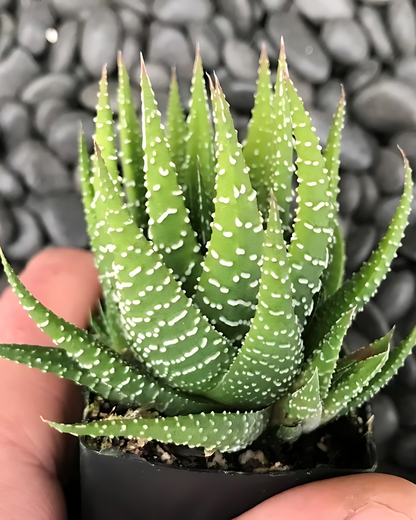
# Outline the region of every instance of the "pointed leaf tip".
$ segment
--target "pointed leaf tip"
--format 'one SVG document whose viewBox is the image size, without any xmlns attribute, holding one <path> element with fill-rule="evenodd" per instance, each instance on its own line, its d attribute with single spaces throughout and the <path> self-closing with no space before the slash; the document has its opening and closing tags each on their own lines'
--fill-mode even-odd
<svg viewBox="0 0 416 520">
<path fill-rule="evenodd" d="M 122 67 L 125 64 L 123 55 L 121 50 L 118 50 L 117 55 L 117 61 L 118 67 Z"/>
<path fill-rule="evenodd" d="M 282 36 L 281 41 L 279 56 L 279 66 L 280 66 L 283 77 L 289 77 L 289 75 L 286 56 L 285 47 L 284 41 Z"/>
<path fill-rule="evenodd" d="M 270 61 L 269 60 L 268 57 L 267 46 L 265 42 L 263 42 L 261 48 L 261 53 L 259 62 L 261 63 Z"/>
<path fill-rule="evenodd" d="M 202 61 L 201 56 L 200 47 L 200 43 L 198 42 L 196 43 L 195 54 L 195 63 L 199 63 L 197 62 Z"/>
<path fill-rule="evenodd" d="M 341 102 L 344 106 L 346 103 L 346 95 L 344 86 L 341 82 L 340 87 L 341 85 L 341 89 L 340 104 Z"/>
<path fill-rule="evenodd" d="M 147 72 L 145 64 L 145 62 L 144 58 L 143 53 L 140 53 L 141 71 L 141 77 L 142 79 L 146 77 L 147 77 Z"/>
<path fill-rule="evenodd" d="M 397 146 L 403 158 L 404 162 L 404 164 L 405 168 L 409 168 L 409 161 L 403 149 L 398 145 Z"/>
</svg>

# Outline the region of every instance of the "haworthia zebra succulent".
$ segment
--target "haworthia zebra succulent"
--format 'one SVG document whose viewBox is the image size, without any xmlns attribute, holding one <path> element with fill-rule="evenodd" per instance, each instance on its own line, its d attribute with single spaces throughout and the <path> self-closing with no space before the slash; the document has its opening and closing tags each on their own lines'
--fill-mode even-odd
<svg viewBox="0 0 416 520">
<path fill-rule="evenodd" d="M 55 429 L 76 435 L 140 438 L 232 452 L 244 448 L 266 431 L 288 443 L 359 406 L 385 385 L 403 363 L 416 341 L 416 328 L 394 349 L 389 349 L 393 331 L 354 354 L 344 355 L 341 345 L 352 320 L 377 289 L 399 247 L 411 207 L 412 181 L 410 166 L 405 158 L 406 177 L 403 195 L 386 235 L 367 263 L 344 284 L 344 246 L 337 220 L 338 167 L 345 98 L 341 96 L 324 154 L 309 117 L 291 81 L 282 44 L 274 89 L 270 82 L 269 64 L 264 47 L 260 60 L 258 90 L 245 149 L 239 144 L 228 105 L 218 80 L 210 81 L 213 116 L 211 120 L 200 55 L 196 56 L 189 118 L 185 120 L 176 81 L 173 75 L 166 134 L 146 70 L 142 65 L 142 118 L 140 130 L 123 60 L 119 55 L 119 109 L 120 143 L 118 156 L 104 70 L 98 100 L 94 156 L 90 158 L 82 135 L 80 141 L 80 164 L 84 208 L 93 252 L 103 290 L 103 302 L 92 316 L 90 332 L 79 329 L 50 312 L 27 291 L 2 255 L 4 269 L 14 290 L 26 310 L 59 348 L 0 344 L 0 356 L 74 380 L 115 405 L 122 404 L 153 410 L 152 417 L 111 416 L 105 420 L 66 425 L 49 422 Z M 293 174 L 297 179 L 295 216 L 290 216 Z"/>
</svg>

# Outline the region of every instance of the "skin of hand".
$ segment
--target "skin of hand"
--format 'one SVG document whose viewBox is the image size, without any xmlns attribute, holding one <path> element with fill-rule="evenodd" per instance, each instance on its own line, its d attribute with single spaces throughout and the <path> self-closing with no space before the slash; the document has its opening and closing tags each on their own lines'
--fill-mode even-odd
<svg viewBox="0 0 416 520">
<path fill-rule="evenodd" d="M 63 520 L 67 518 L 62 486 L 74 471 L 77 459 L 77 440 L 54 430 L 40 420 L 40 416 L 57 422 L 74 422 L 80 420 L 83 406 L 80 389 L 74 383 L 0 358 L 0 520 Z M 385 475 L 373 474 L 342 477 L 297 487 L 267 500 L 255 508 L 240 516 L 239 520 L 306 520 L 416 520 L 416 486 L 400 478 Z M 95 306 L 101 292 L 91 252 L 73 249 L 47 249 L 33 259 L 21 275 L 21 279 L 34 296 L 58 315 L 80 327 L 88 326 L 89 310 Z M 10 343 L 52 346 L 52 342 L 35 324 L 20 305 L 10 288 L 6 288 L 0 299 L 0 343 Z"/>
</svg>

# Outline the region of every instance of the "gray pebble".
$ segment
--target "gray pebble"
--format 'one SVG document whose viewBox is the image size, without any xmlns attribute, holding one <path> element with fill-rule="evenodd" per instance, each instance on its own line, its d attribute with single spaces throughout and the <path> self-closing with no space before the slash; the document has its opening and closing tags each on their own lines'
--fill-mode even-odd
<svg viewBox="0 0 416 520">
<path fill-rule="evenodd" d="M 23 178 L 27 186 L 36 193 L 45 194 L 57 191 L 63 191 L 69 189 L 71 184 L 68 172 L 58 159 L 40 142 L 32 140 L 28 140 L 23 142 L 11 151 L 7 159 L 9 166 Z"/>
<path fill-rule="evenodd" d="M 352 173 L 347 172 L 341 175 L 339 184 L 340 192 L 338 196 L 339 208 L 340 213 L 345 216 L 353 214 L 357 208 L 359 204 L 361 196 L 361 184 L 357 176 Z"/>
<path fill-rule="evenodd" d="M 270 12 L 277 11 L 284 8 L 287 4 L 288 0 L 261 0 L 263 5 L 266 10 Z"/>
<path fill-rule="evenodd" d="M 389 321 L 391 326 L 399 319 L 403 317 L 410 308 L 415 297 L 416 283 L 414 274 L 408 270 L 392 271 L 383 282 L 374 298 L 374 301 L 382 311 Z"/>
<path fill-rule="evenodd" d="M 153 6 L 153 12 L 156 18 L 161 21 L 172 24 L 178 24 L 185 25 L 191 23 L 206 23 L 211 16 L 213 10 L 213 6 L 209 0 L 155 0 Z"/>
<path fill-rule="evenodd" d="M 404 58 L 397 63 L 395 71 L 397 77 L 408 84 L 414 89 L 416 89 L 416 57 L 412 56 L 409 56 Z"/>
<path fill-rule="evenodd" d="M 2 59 L 7 55 L 13 44 L 15 38 L 16 28 L 15 21 L 12 15 L 8 12 L 0 13 L 0 59 Z"/>
<path fill-rule="evenodd" d="M 358 222 L 367 222 L 373 220 L 374 216 L 374 210 L 376 206 L 379 196 L 378 189 L 373 176 L 366 174 L 359 176 L 359 178 L 361 189 L 360 188 L 361 194 L 360 203 L 354 214 L 354 220 Z"/>
<path fill-rule="evenodd" d="M 76 88 L 76 82 L 71 75 L 63 73 L 49 73 L 33 80 L 23 91 L 21 97 L 24 102 L 30 105 L 36 104 L 51 98 L 62 98 L 66 99 L 71 97 L 74 93 Z"/>
<path fill-rule="evenodd" d="M 347 92 L 352 93 L 360 90 L 371 83 L 374 82 L 379 75 L 381 70 L 380 63 L 375 59 L 371 59 L 371 58 L 359 64 L 352 70 L 347 74 L 345 81 L 345 85 Z"/>
<path fill-rule="evenodd" d="M 411 55 L 415 53 L 416 49 L 416 16 L 413 3 L 409 0 L 391 0 L 388 5 L 388 10 L 387 8 L 389 27 L 395 43 L 400 52 L 405 55 Z"/>
<path fill-rule="evenodd" d="M 87 11 L 91 9 L 99 7 L 103 7 L 107 4 L 107 0 L 71 0 L 69 3 L 68 0 L 50 0 L 54 8 L 61 17 L 75 17 L 77 18 Z M 135 1 L 140 1 L 138 0 L 132 0 Z"/>
<path fill-rule="evenodd" d="M 381 6 L 386 5 L 392 0 L 361 0 L 362 3 L 372 5 Z"/>
<path fill-rule="evenodd" d="M 193 24 L 188 27 L 188 31 L 194 47 L 195 49 L 198 43 L 199 45 L 204 68 L 209 69 L 215 69 L 220 63 L 220 56 L 219 41 L 220 39 L 215 31 L 210 25 L 202 24 Z"/>
<path fill-rule="evenodd" d="M 44 243 L 44 237 L 37 219 L 31 212 L 24 208 L 20 207 L 15 207 L 13 211 L 14 218 L 16 222 L 17 228 L 16 239 L 11 242 L 7 247 L 5 251 L 8 258 L 13 261 L 28 261 L 35 255 L 42 250 Z"/>
<path fill-rule="evenodd" d="M 371 141 L 368 135 L 357 125 L 347 120 L 342 135 L 340 157 L 342 167 L 349 170 L 364 170 L 368 168 L 372 165 L 374 158 L 374 153 Z M 321 142 L 321 146 L 325 147 L 332 121 L 332 113 L 310 109 L 310 115 L 317 134 Z"/>
<path fill-rule="evenodd" d="M 398 80 L 387 78 L 367 87 L 358 93 L 351 103 L 352 110 L 356 118 L 364 126 L 370 129 L 380 132 L 392 133 L 396 131 L 407 129 L 416 129 L 416 91 L 406 84 Z"/>
<path fill-rule="evenodd" d="M 407 431 L 394 443 L 393 448 L 394 460 L 401 466 L 407 468 L 416 469 L 416 432 L 411 431 Z M 405 411 L 402 412 L 405 414 Z"/>
<path fill-rule="evenodd" d="M 94 124 L 91 115 L 83 111 L 72 111 L 60 115 L 52 124 L 49 129 L 47 140 L 48 145 L 66 164 L 73 164 L 77 162 L 78 158 L 78 144 L 80 125 L 81 122 L 85 135 L 89 142 L 91 142 L 91 136 L 94 132 Z"/>
<path fill-rule="evenodd" d="M 383 148 L 380 152 L 377 166 L 375 170 L 375 175 L 378 187 L 382 193 L 389 195 L 400 193 L 403 191 L 405 176 L 405 171 L 402 158 L 396 149 Z"/>
<path fill-rule="evenodd" d="M 352 66 L 358 64 L 366 59 L 369 52 L 369 48 L 366 36 L 361 27 L 356 21 L 346 19 L 330 20 L 324 24 L 321 34 L 322 40 L 328 51 L 337 62 L 345 65 Z"/>
<path fill-rule="evenodd" d="M 25 191 L 17 175 L 11 173 L 9 169 L 5 165 L 0 163 L 0 194 L 6 201 L 11 202 L 17 202 L 21 201 L 24 197 Z"/>
<path fill-rule="evenodd" d="M 119 6 L 128 8 L 134 11 L 140 15 L 146 16 L 150 14 L 151 10 L 151 0 L 112 0 L 114 4 Z"/>
<path fill-rule="evenodd" d="M 14 239 L 15 233 L 15 223 L 11 212 L 9 207 L 5 201 L 0 198 L 0 247 L 4 248 Z"/>
<path fill-rule="evenodd" d="M 389 441 L 394 436 L 398 429 L 399 425 L 399 418 L 397 410 L 392 399 L 388 396 L 383 394 L 379 394 L 372 399 L 371 402 L 372 413 L 374 414 L 374 421 L 373 425 L 374 439 L 377 445 L 383 444 Z"/>
<path fill-rule="evenodd" d="M 18 95 L 23 87 L 39 74 L 40 70 L 40 66 L 39 65 L 28 52 L 20 48 L 15 48 L 4 60 L 0 62 L 0 97 L 14 97 Z"/>
<path fill-rule="evenodd" d="M 37 105 L 35 113 L 35 125 L 37 129 L 42 135 L 46 137 L 48 133 L 49 129 L 51 125 L 62 113 L 66 112 L 70 109 L 67 104 L 64 100 L 51 98 L 43 101 Z"/>
<path fill-rule="evenodd" d="M 291 11 L 286 13 L 276 13 L 269 17 L 266 23 L 266 30 L 278 50 L 280 47 L 280 41 L 282 36 L 284 37 L 286 50 L 289 66 L 296 70 L 303 78 L 313 83 L 323 83 L 328 80 L 331 70 L 331 65 L 329 59 L 323 50 L 315 36 L 298 15 L 295 12 Z"/>
<path fill-rule="evenodd" d="M 401 382 L 399 383 L 409 389 L 416 389 L 416 359 L 415 355 L 409 355 L 406 360 L 403 366 L 399 369 L 397 379 Z"/>
<path fill-rule="evenodd" d="M 234 40 L 227 40 L 223 48 L 223 57 L 225 65 L 234 77 L 241 80 L 255 80 L 257 77 L 257 72 L 259 61 L 259 57 L 250 45 L 240 40 L 232 39 Z"/>
<path fill-rule="evenodd" d="M 31 117 L 27 107 L 20 103 L 13 101 L 9 101 L 4 104 L 0 110 L 0 125 L 3 141 L 6 145 L 6 147 L 10 149 L 29 137 L 31 129 Z"/>
<path fill-rule="evenodd" d="M 239 36 L 244 37 L 253 30 L 253 15 L 252 6 L 250 0 L 222 0 L 218 4 L 219 11 L 230 19 L 234 26 Z"/>
<path fill-rule="evenodd" d="M 311 21 L 319 23 L 329 20 L 346 18 L 349 19 L 353 17 L 354 11 L 354 5 L 353 0 L 339 0 L 335 1 L 331 0 L 315 0 L 312 2 L 309 0 L 294 0 L 294 3 L 301 13 Z"/>
<path fill-rule="evenodd" d="M 416 427 L 416 392 L 401 392 L 400 397 L 395 400 L 399 416 L 400 424 L 405 427 L 414 428 Z M 416 461 L 416 444 L 414 449 L 415 455 L 415 463 Z M 412 454 L 409 454 L 410 459 Z"/>
<path fill-rule="evenodd" d="M 236 110 L 245 113 L 250 113 L 254 105 L 254 97 L 256 90 L 256 81 L 237 81 L 229 77 L 222 81 L 221 84 L 225 94 L 226 98 L 233 110 Z"/>
<path fill-rule="evenodd" d="M 192 47 L 182 32 L 174 28 L 161 25 L 157 22 L 153 22 L 150 27 L 150 34 L 148 44 L 148 49 L 147 54 L 148 60 L 167 66 L 169 68 L 175 66 L 177 71 L 178 76 L 188 79 L 192 78 L 194 55 Z"/>
<path fill-rule="evenodd" d="M 136 37 L 140 39 L 144 34 L 144 26 L 143 21 L 139 14 L 128 8 L 121 8 L 118 13 L 120 19 L 124 30 L 127 35 Z"/>
<path fill-rule="evenodd" d="M 222 41 L 234 38 L 235 34 L 234 33 L 234 28 L 230 20 L 225 16 L 217 14 L 213 17 L 212 21 L 212 25 L 214 29 Z"/>
<path fill-rule="evenodd" d="M 121 29 L 119 20 L 114 11 L 106 7 L 91 10 L 85 23 L 82 34 L 81 47 L 81 58 L 85 66 L 93 77 L 99 78 L 104 64 L 107 64 L 108 73 L 111 74 L 116 68 L 117 53 L 120 43 Z"/>
<path fill-rule="evenodd" d="M 58 35 L 58 39 L 51 47 L 49 58 L 49 67 L 52 72 L 66 72 L 71 70 L 75 61 L 78 43 L 79 26 L 76 20 L 69 20 L 61 24 L 57 29 Z"/>
<path fill-rule="evenodd" d="M 68 192 L 64 194 L 58 194 L 38 199 L 32 199 L 30 205 L 40 218 L 48 236 L 54 245 L 61 247 L 76 247 L 83 248 L 87 246 L 89 241 L 87 233 L 82 204 L 80 194 L 73 192 Z"/>
<path fill-rule="evenodd" d="M 346 265 L 347 272 L 354 272 L 358 270 L 364 262 L 368 259 L 376 244 L 377 235 L 374 227 L 370 225 L 362 225 L 357 227 L 352 231 L 350 231 L 346 245 L 346 254 L 347 258 Z"/>
<path fill-rule="evenodd" d="M 133 69 L 136 65 L 140 63 L 140 54 L 142 51 L 142 45 L 140 41 L 135 37 L 131 36 L 127 36 L 124 41 L 121 48 L 124 60 L 129 75 Z"/>
<path fill-rule="evenodd" d="M 399 251 L 400 254 L 413 262 L 416 262 L 416 226 L 408 226 L 405 231 L 405 235 L 402 241 L 402 246 Z"/>
<path fill-rule="evenodd" d="M 18 29 L 18 41 L 20 45 L 36 56 L 40 54 L 46 49 L 48 42 L 46 35 L 46 30 L 54 25 L 54 19 L 51 13 L 47 2 L 42 0 L 34 2 L 31 2 L 21 9 L 19 14 Z"/>
<path fill-rule="evenodd" d="M 378 10 L 370 6 L 364 6 L 358 9 L 358 19 L 365 30 L 376 53 L 383 61 L 391 62 L 393 58 L 393 49 L 389 39 L 388 34 L 381 15 Z"/>
<path fill-rule="evenodd" d="M 363 311 L 358 313 L 354 321 L 354 326 L 356 330 L 367 336 L 370 341 L 373 341 L 384 336 L 389 332 L 390 328 L 389 322 L 387 320 L 385 315 L 375 303 L 371 299 L 365 306 Z"/>
<path fill-rule="evenodd" d="M 378 203 L 375 209 L 375 213 L 374 217 L 377 225 L 383 232 L 386 232 L 393 217 L 400 201 L 400 196 L 395 196 L 381 199 Z"/>
<path fill-rule="evenodd" d="M 331 114 L 333 114 L 336 109 L 339 100 L 341 95 L 341 85 L 339 80 L 335 78 L 332 78 L 324 84 L 319 86 L 317 90 L 316 101 L 316 106 L 320 109 Z"/>
</svg>

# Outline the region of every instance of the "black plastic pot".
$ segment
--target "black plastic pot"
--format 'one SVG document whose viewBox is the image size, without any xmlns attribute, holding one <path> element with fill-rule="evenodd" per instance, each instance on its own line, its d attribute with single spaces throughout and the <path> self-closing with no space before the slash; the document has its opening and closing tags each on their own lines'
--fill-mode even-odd
<svg viewBox="0 0 416 520">
<path fill-rule="evenodd" d="M 80 442 L 82 516 L 84 520 L 113 520 L 119 518 L 126 520 L 161 520 L 170 519 L 193 520 L 230 520 L 276 494 L 299 485 L 328 478 L 375 471 L 377 465 L 375 445 L 370 430 L 362 436 L 361 451 L 357 459 L 356 446 L 345 445 L 345 450 L 354 450 L 354 461 L 361 460 L 359 466 L 343 469 L 335 468 L 327 465 L 308 470 L 302 470 L 262 474 L 227 472 L 212 470 L 202 470 L 180 469 L 157 463 L 151 463 L 136 455 L 115 450 L 110 454 L 104 454 L 86 447 L 83 437 Z"/>
</svg>

